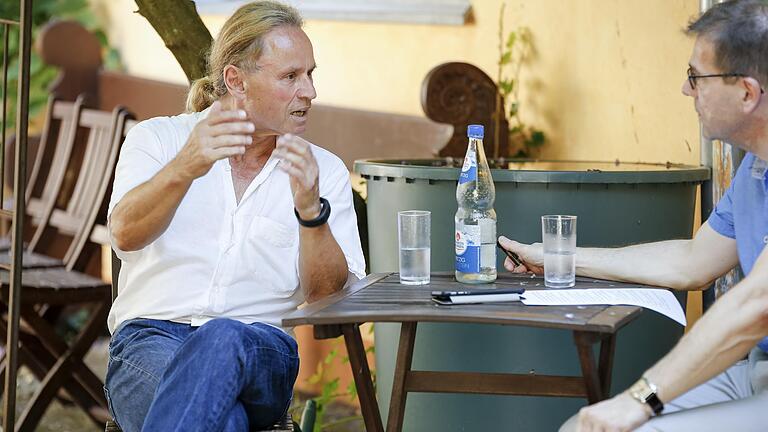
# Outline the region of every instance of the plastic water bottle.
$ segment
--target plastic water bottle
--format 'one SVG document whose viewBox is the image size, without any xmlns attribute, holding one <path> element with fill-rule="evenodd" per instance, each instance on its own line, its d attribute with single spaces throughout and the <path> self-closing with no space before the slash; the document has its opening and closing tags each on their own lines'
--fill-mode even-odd
<svg viewBox="0 0 768 432">
<path fill-rule="evenodd" d="M 495 188 L 483 148 L 484 127 L 480 125 L 468 125 L 469 144 L 459 179 L 456 194 L 458 209 L 455 216 L 455 279 L 462 283 L 490 283 L 497 279 L 496 260 L 496 214 L 493 207 L 495 199 Z"/>
</svg>

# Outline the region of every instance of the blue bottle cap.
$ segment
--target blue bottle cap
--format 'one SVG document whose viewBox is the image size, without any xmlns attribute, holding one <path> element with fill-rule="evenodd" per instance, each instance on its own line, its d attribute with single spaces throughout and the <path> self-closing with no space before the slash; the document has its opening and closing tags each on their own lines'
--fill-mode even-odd
<svg viewBox="0 0 768 432">
<path fill-rule="evenodd" d="M 484 136 L 484 126 L 482 125 L 468 125 L 467 130 L 467 136 L 471 138 L 478 138 L 482 139 Z"/>
</svg>

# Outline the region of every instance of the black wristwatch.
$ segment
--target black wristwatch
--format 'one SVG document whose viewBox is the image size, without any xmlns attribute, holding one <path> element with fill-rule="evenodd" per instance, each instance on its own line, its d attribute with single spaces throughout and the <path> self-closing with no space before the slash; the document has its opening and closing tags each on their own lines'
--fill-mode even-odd
<svg viewBox="0 0 768 432">
<path fill-rule="evenodd" d="M 319 197 L 321 207 L 319 215 L 313 219 L 309 220 L 303 220 L 300 216 L 297 210 L 294 207 L 294 211 L 299 224 L 305 227 L 316 227 L 327 223 L 331 213 L 331 207 L 329 202 L 325 198 Z"/>
<path fill-rule="evenodd" d="M 630 387 L 629 392 L 631 396 L 640 402 L 649 405 L 655 415 L 659 415 L 663 410 L 664 406 L 657 394 L 658 388 L 645 377 L 641 377 L 637 382 Z"/>
</svg>

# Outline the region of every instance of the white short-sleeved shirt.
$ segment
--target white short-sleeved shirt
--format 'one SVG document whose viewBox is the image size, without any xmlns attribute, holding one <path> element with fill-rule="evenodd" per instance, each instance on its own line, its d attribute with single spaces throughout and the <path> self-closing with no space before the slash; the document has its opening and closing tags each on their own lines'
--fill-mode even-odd
<svg viewBox="0 0 768 432">
<path fill-rule="evenodd" d="M 282 316 L 296 309 L 304 300 L 298 277 L 299 226 L 295 216 L 288 175 L 277 167 L 278 160 L 272 157 L 248 187 L 238 205 L 236 201 L 229 160 L 218 160 L 206 175 L 194 180 L 165 232 L 142 250 L 127 252 L 113 247 L 122 262 L 118 285 L 119 294 L 108 316 L 108 327 L 112 333 L 125 320 L 136 318 L 158 319 L 200 325 L 211 319 L 225 317 L 247 323 L 260 322 L 280 326 Z M 109 209 L 109 214 L 125 194 L 150 179 L 181 150 L 196 123 L 207 116 L 207 111 L 151 119 L 135 125 L 127 136 L 119 157 Z M 348 172 L 340 159 L 328 151 L 313 145 L 312 150 L 319 166 L 319 193 L 331 203 L 329 226 L 347 261 L 349 272 L 358 278 L 363 278 L 365 266 L 358 233 Z"/>
</svg>

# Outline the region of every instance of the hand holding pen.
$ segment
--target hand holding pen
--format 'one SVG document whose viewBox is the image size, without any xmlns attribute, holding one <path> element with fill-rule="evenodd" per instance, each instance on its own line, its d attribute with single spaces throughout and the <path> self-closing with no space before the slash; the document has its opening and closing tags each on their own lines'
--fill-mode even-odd
<svg viewBox="0 0 768 432">
<path fill-rule="evenodd" d="M 532 272 L 536 274 L 543 274 L 543 252 L 541 243 L 527 245 L 509 239 L 501 235 L 497 241 L 497 245 L 507 256 L 504 262 L 505 268 L 511 272 L 518 273 Z"/>
</svg>

